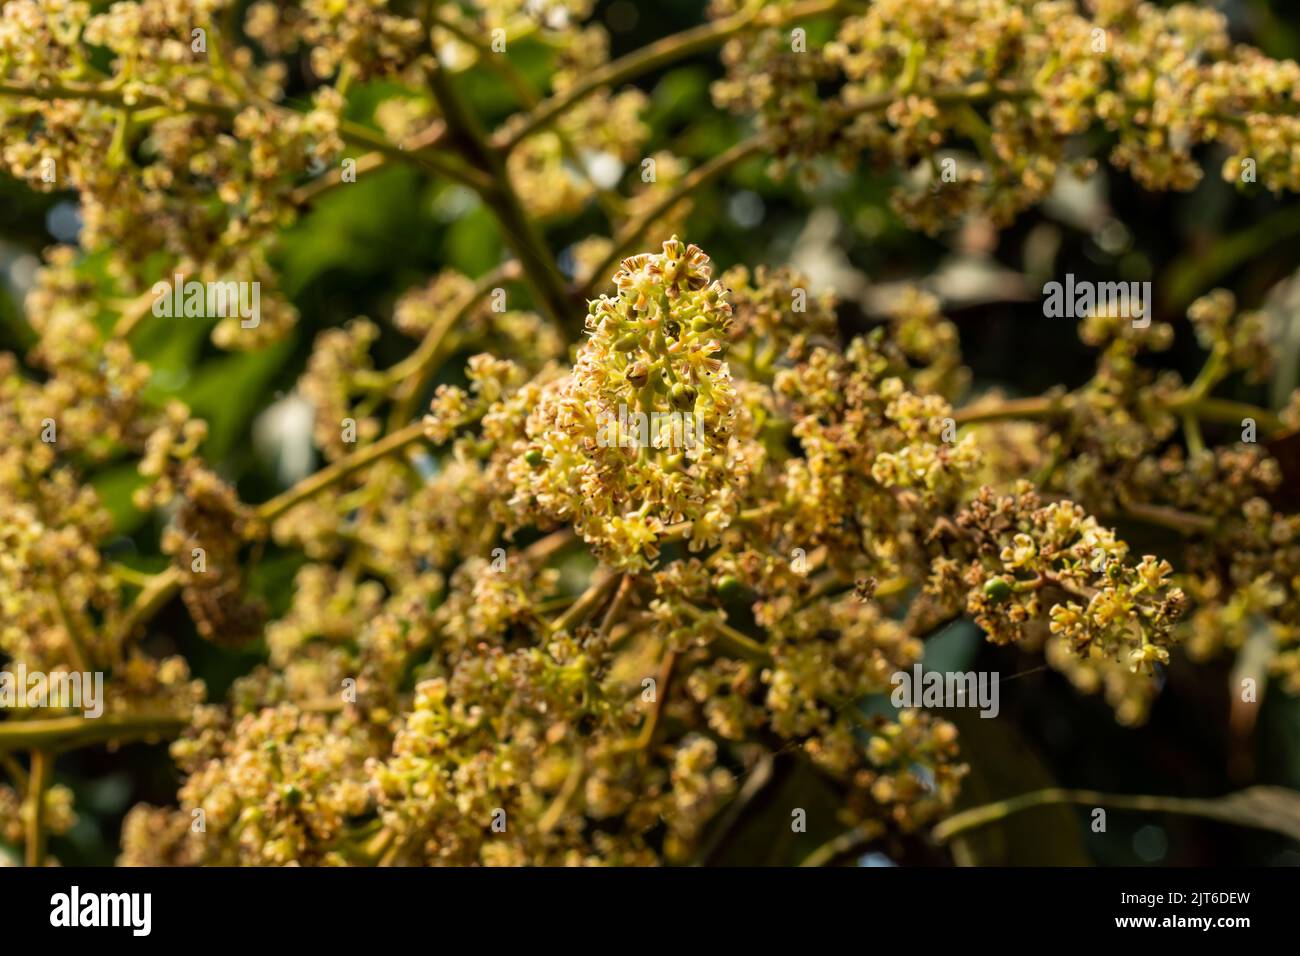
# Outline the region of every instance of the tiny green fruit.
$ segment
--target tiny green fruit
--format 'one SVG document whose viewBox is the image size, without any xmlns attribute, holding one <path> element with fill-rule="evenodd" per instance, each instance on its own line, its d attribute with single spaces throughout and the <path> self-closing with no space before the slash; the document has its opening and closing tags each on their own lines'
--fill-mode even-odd
<svg viewBox="0 0 1300 956">
<path fill-rule="evenodd" d="M 740 581 L 733 575 L 725 575 L 718 580 L 716 589 L 719 596 L 726 600 L 731 600 L 739 597 L 743 593 L 744 588 Z"/>
<path fill-rule="evenodd" d="M 983 590 L 986 598 L 996 603 L 1001 603 L 1009 599 L 1012 594 L 1012 585 L 1003 577 L 994 577 L 985 582 Z"/>
</svg>

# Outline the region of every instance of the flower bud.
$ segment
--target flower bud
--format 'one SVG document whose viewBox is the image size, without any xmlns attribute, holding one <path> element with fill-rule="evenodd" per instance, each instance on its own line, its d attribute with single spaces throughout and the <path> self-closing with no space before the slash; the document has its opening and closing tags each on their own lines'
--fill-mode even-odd
<svg viewBox="0 0 1300 956">
<path fill-rule="evenodd" d="M 693 407 L 696 399 L 696 389 L 684 383 L 679 382 L 673 385 L 670 391 L 670 396 L 673 406 L 680 410 L 685 410 Z"/>
</svg>

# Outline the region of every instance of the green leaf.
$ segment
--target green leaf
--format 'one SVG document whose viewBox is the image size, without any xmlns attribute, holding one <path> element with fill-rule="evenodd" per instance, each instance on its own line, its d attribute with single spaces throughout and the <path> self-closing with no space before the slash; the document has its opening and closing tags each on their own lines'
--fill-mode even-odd
<svg viewBox="0 0 1300 956">
<path fill-rule="evenodd" d="M 105 509 L 111 517 L 113 532 L 120 534 L 130 534 L 146 519 L 147 514 L 137 509 L 132 502 L 132 496 L 135 490 L 146 483 L 146 479 L 140 475 L 135 462 L 108 468 L 91 477 L 90 482 Z"/>
<path fill-rule="evenodd" d="M 1004 719 L 984 719 L 972 710 L 956 708 L 943 711 L 943 717 L 958 726 L 962 761 L 970 765 L 970 772 L 963 782 L 959 807 L 979 806 L 1032 790 L 1053 786 L 1056 781 L 1016 726 Z M 960 865 L 1088 866 L 1093 862 L 1082 839 L 1085 832 L 1075 811 L 1067 806 L 1054 805 L 1042 808 L 1033 814 L 1008 818 L 996 826 L 961 834 L 952 843 L 954 855 Z"/>
<path fill-rule="evenodd" d="M 949 818 L 935 828 L 934 837 L 941 842 L 950 839 L 964 841 L 993 824 L 995 832 L 1008 825 L 1008 821 L 1027 809 L 1050 807 L 1058 809 L 1070 804 L 1099 807 L 1120 812 L 1161 813 L 1201 817 L 1240 826 L 1271 831 L 1300 841 L 1300 792 L 1276 786 L 1257 786 L 1216 798 L 1186 798 L 1152 795 L 1111 794 L 1092 791 L 1049 788 L 1028 792 L 964 811 Z"/>
<path fill-rule="evenodd" d="M 1277 786 L 1255 786 L 1214 799 L 1191 799 L 1179 801 L 1184 808 L 1181 812 L 1248 827 L 1273 831 L 1300 842 L 1300 792 Z"/>
<path fill-rule="evenodd" d="M 195 414 L 208 422 L 209 432 L 204 445 L 204 455 L 211 460 L 221 460 L 228 455 L 236 440 L 245 433 L 255 410 L 263 404 L 263 393 L 293 350 L 292 336 L 260 351 L 237 354 L 205 363 L 181 395 Z"/>
</svg>

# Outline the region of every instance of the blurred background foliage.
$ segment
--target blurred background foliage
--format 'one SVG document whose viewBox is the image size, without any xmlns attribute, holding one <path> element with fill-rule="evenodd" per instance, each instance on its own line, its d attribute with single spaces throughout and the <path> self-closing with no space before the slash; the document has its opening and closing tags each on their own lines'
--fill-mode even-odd
<svg viewBox="0 0 1300 956">
<path fill-rule="evenodd" d="M 897 282 L 919 282 L 940 296 L 958 326 L 976 394 L 993 386 L 1012 396 L 1082 384 L 1093 364 L 1071 321 L 1043 319 L 1040 290 L 1047 278 L 1067 273 L 1152 282 L 1160 318 L 1175 322 L 1177 345 L 1156 358 L 1192 378 L 1201 354 L 1181 310 L 1197 295 L 1219 284 L 1234 290 L 1243 306 L 1279 309 L 1289 328 L 1277 382 L 1234 397 L 1266 404 L 1295 386 L 1300 362 L 1300 202 L 1208 175 L 1191 194 L 1150 194 L 1105 165 L 1090 183 L 1062 183 L 1052 200 L 1000 234 L 976 225 L 932 239 L 905 229 L 888 207 L 889 170 L 828 168 L 815 188 L 769 179 L 756 158 L 696 195 L 684 238 L 709 251 L 719 272 L 733 264 L 792 263 L 840 296 L 842 330 L 849 336 L 874 325 Z M 285 398 L 304 369 L 316 334 L 361 314 L 380 321 L 383 332 L 374 349 L 377 368 L 398 361 L 412 346 L 386 323 L 398 295 L 447 267 L 478 277 L 508 255 L 492 216 L 466 188 L 392 166 L 328 194 L 283 236 L 275 265 L 302 318 L 287 339 L 267 349 L 231 355 L 211 346 L 209 324 L 147 319 L 132 341 L 138 356 L 153 366 L 152 399 L 180 398 L 211 425 L 204 454 L 250 503 L 267 499 L 286 485 L 276 470 L 293 420 Z M 1147 726 L 1122 729 L 1102 699 L 1080 696 L 1035 657 L 988 645 L 971 622 L 958 621 L 927 648 L 926 668 L 994 670 L 1003 675 L 1001 720 L 984 721 L 949 711 L 961 728 L 963 756 L 972 766 L 960 806 L 972 806 L 1046 786 L 1083 787 L 1111 792 L 1213 797 L 1255 782 L 1300 788 L 1300 699 L 1266 693 L 1253 736 L 1239 741 L 1228 734 L 1230 659 L 1199 667 L 1177 658 Z M 1107 833 L 1091 833 L 1085 809 L 1046 806 L 968 836 L 958 857 L 983 863 L 1155 865 L 1300 864 L 1300 845 L 1277 835 L 1197 819 L 1109 813 Z M 122 817 L 135 802 L 170 803 L 179 783 L 164 746 L 129 745 L 115 752 L 91 748 L 60 758 L 60 779 L 75 789 L 81 821 L 52 850 L 66 865 L 112 864 Z M 24 352 L 34 341 L 21 305 L 44 248 L 77 240 L 76 196 L 34 193 L 0 176 L 0 351 Z M 715 54 L 706 54 L 644 78 L 652 143 L 698 165 L 743 136 L 743 124 L 712 107 L 708 84 L 721 73 Z M 162 519 L 133 508 L 134 462 L 102 466 L 93 481 L 115 520 L 114 559 L 150 572 L 167 564 L 156 548 Z M 593 17 L 608 26 L 613 57 L 704 20 L 702 0 L 601 0 Z M 256 643 L 236 652 L 201 641 L 178 603 L 156 620 L 154 651 L 185 654 L 215 700 L 265 653 Z M 1230 0 L 1218 4 L 1238 35 L 1274 58 L 1300 58 L 1300 7 L 1291 0 Z M 834 832 L 793 835 L 755 806 L 749 822 L 710 858 L 728 863 L 784 863 L 802 858 Z M 300 556 L 270 549 L 259 563 L 252 584 L 274 614 L 284 613 Z M 513 112 L 511 92 L 495 75 L 477 69 L 461 78 L 462 92 L 489 127 Z M 832 799 L 797 772 L 760 799 L 776 814 Z M 608 229 L 595 203 L 582 218 L 545 225 L 551 247 L 558 251 Z M 948 862 L 949 855 L 917 840 L 864 857 L 863 863 Z M 524 40 L 510 53 L 528 77 L 539 82 L 549 69 L 548 50 Z M 365 122 L 391 90 L 377 84 L 350 92 L 350 117 Z M 1137 550 L 1161 544 L 1149 529 L 1120 528 Z M 435 383 L 459 380 L 463 354 L 453 357 Z M 306 72 L 289 85 L 291 99 L 306 90 Z M 1224 158 L 1206 155 L 1203 167 L 1216 171 Z"/>
</svg>

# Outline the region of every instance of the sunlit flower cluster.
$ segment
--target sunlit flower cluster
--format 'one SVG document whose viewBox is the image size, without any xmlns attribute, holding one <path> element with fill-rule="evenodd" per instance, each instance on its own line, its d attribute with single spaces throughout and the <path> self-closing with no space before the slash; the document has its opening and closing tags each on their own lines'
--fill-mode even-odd
<svg viewBox="0 0 1300 956">
<path fill-rule="evenodd" d="M 632 865 L 714 863 L 749 807 L 803 788 L 833 796 L 834 810 L 778 806 L 825 839 L 914 840 L 953 809 L 968 770 L 955 719 L 890 703 L 891 676 L 921 664 L 928 642 L 959 617 L 980 629 L 987 661 L 1036 654 L 1082 692 L 1102 694 L 1121 724 L 1141 724 L 1178 656 L 1256 655 L 1263 678 L 1300 693 L 1300 526 L 1283 441 L 1300 426 L 1300 392 L 1276 412 L 1219 396 L 1229 378 L 1260 384 L 1278 352 L 1272 320 L 1216 290 L 1186 310 L 1205 365 L 1191 381 L 1150 361 L 1175 345 L 1175 325 L 1097 312 L 1078 324 L 1097 365 L 1078 387 L 1011 399 L 972 392 L 959 329 L 938 296 L 910 287 L 864 325 L 812 276 L 758 254 L 717 267 L 684 231 L 705 180 L 753 156 L 816 179 L 828 158 L 897 171 L 894 205 L 910 224 L 933 232 L 968 212 L 1002 225 L 1047 196 L 1064 169 L 1089 170 L 1090 132 L 1104 132 L 1110 161 L 1150 189 L 1191 189 L 1205 143 L 1230 150 L 1225 177 L 1275 190 L 1300 187 L 1297 67 L 1232 44 L 1218 11 L 1126 1 L 902 0 L 817 5 L 716 0 L 696 33 L 615 62 L 589 0 L 404 3 L 12 0 L 0 10 L 0 156 L 10 173 L 36 190 L 77 192 L 80 235 L 47 252 L 24 301 L 24 355 L 0 354 L 0 657 L 40 671 L 104 671 L 107 724 L 19 711 L 0 720 L 0 843 L 38 848 L 77 821 L 70 788 L 30 784 L 21 761 L 91 745 L 167 739 L 182 780 L 173 805 L 135 807 L 122 828 L 124 864 L 354 865 Z M 279 283 L 287 236 L 308 208 L 347 184 L 346 160 L 363 176 L 405 162 L 445 221 L 456 264 L 404 272 L 368 313 L 289 337 L 298 313 Z M 714 101 L 758 122 L 753 137 L 703 175 L 695 136 L 653 143 L 650 91 L 626 82 L 725 40 Z M 250 428 L 302 450 L 301 472 L 268 490 L 220 412 L 250 398 L 213 379 L 188 384 L 212 411 L 176 397 L 207 340 L 289 370 Z M 156 284 L 177 276 L 261 284 L 261 323 L 223 315 L 191 335 L 150 315 Z M 179 629 L 243 667 L 212 699 L 180 648 Z M 518 101 L 490 130 L 465 92 L 482 80 Z M 487 258 L 459 230 L 496 218 Z M 1165 532 L 1168 544 L 1138 544 L 1137 528 Z"/>
<path fill-rule="evenodd" d="M 1191 189 L 1202 176 L 1193 152 L 1200 143 L 1220 143 L 1232 153 L 1221 170 L 1228 181 L 1261 184 L 1275 192 L 1300 186 L 1296 147 L 1300 128 L 1293 106 L 1300 79 L 1300 67 L 1230 43 L 1226 15 L 1210 8 L 1181 3 L 1167 9 L 1141 0 L 1090 3 L 1084 12 L 1073 0 L 933 0 L 877 0 L 860 13 L 843 17 L 833 39 L 819 49 L 812 39 L 782 28 L 730 41 L 723 54 L 730 74 L 713 88 L 717 102 L 741 112 L 759 112 L 782 161 L 834 156 L 846 164 L 866 160 L 900 172 L 894 207 L 916 226 L 934 232 L 963 213 L 978 212 L 1001 224 L 1046 197 L 1061 170 L 1088 165 L 1072 146 L 1072 137 L 1102 126 L 1116 138 L 1109 160 L 1151 189 Z"/>
</svg>

